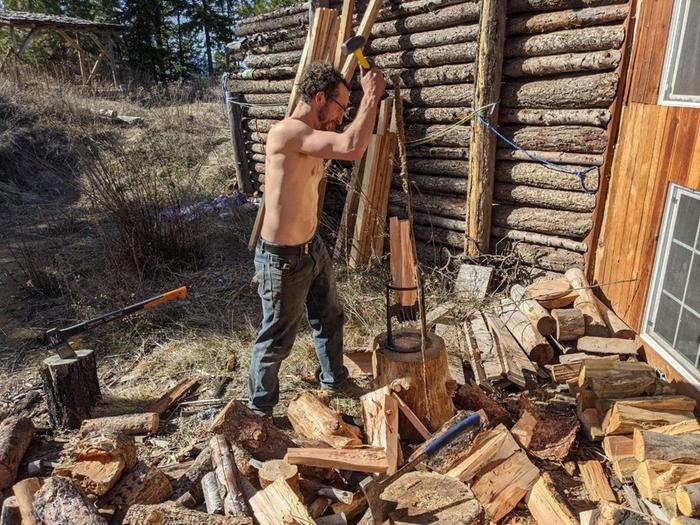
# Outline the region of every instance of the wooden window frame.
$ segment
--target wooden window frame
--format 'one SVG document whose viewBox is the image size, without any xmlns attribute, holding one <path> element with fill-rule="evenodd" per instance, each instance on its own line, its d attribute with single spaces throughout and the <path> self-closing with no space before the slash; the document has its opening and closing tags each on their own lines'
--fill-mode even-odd
<svg viewBox="0 0 700 525">
<path fill-rule="evenodd" d="M 655 319 L 661 293 L 661 286 L 665 273 L 668 260 L 667 254 L 670 247 L 672 230 L 675 225 L 680 197 L 682 193 L 700 201 L 700 192 L 691 189 L 677 184 L 671 183 L 669 187 L 660 229 L 655 259 L 645 306 L 645 310 L 640 335 L 643 340 L 647 344 L 686 379 L 691 384 L 700 385 L 700 370 L 697 363 L 700 354 L 696 359 L 696 363 L 691 362 L 677 350 L 675 349 L 660 336 L 655 334 L 653 330 L 649 330 L 653 319 Z M 697 252 L 696 247 L 692 251 Z M 689 272 L 693 271 L 691 266 Z M 695 256 L 700 257 L 696 252 Z"/>
<path fill-rule="evenodd" d="M 686 14 L 692 0 L 674 0 L 674 2 L 665 55 L 659 88 L 658 97 L 658 105 L 685 107 L 700 108 L 700 94 L 692 96 L 692 100 L 681 100 L 672 98 L 671 85 L 674 70 L 681 66 L 678 63 L 678 56 L 684 31 L 688 22 Z"/>
</svg>

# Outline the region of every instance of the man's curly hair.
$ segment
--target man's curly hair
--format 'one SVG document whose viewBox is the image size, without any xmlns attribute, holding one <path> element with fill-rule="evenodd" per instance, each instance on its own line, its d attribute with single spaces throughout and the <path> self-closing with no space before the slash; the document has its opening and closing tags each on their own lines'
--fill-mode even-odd
<svg viewBox="0 0 700 525">
<path fill-rule="evenodd" d="M 345 81 L 339 71 L 334 68 L 331 64 L 323 62 L 312 62 L 305 70 L 299 85 L 299 92 L 300 96 L 304 102 L 310 103 L 317 93 L 323 91 L 329 100 L 335 98 L 338 93 L 337 89 L 340 84 L 344 84 L 350 90 L 349 85 Z"/>
</svg>

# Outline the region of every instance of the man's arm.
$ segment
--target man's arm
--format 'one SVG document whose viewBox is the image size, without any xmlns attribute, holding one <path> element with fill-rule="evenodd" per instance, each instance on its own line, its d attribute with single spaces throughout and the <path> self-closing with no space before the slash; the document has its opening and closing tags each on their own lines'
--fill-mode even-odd
<svg viewBox="0 0 700 525">
<path fill-rule="evenodd" d="M 297 146 L 299 152 L 312 156 L 326 159 L 357 160 L 361 158 L 368 146 L 376 118 L 378 102 L 384 90 L 385 83 L 382 74 L 376 68 L 364 73 L 361 80 L 364 93 L 354 120 L 343 133 L 321 131 L 306 127 L 303 133 L 299 133 Z"/>
</svg>

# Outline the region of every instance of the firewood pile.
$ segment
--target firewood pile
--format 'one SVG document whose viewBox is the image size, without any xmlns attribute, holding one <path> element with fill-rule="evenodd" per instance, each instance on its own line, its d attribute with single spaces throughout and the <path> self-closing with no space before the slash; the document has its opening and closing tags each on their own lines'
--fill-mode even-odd
<svg viewBox="0 0 700 525">
<path fill-rule="evenodd" d="M 428 322 L 445 341 L 448 414 L 439 421 L 425 416 L 410 389 L 420 387 L 407 379 L 387 377 L 379 358 L 368 349 L 343 356 L 352 376 L 375 376 L 374 387 L 359 398 L 360 417 L 353 418 L 336 410 L 327 391 L 299 391 L 286 411 L 293 433 L 283 432 L 269 419 L 252 414 L 242 401 L 231 400 L 209 424 L 210 435 L 194 445 L 174 463 L 159 465 L 138 455 L 137 436 L 158 434 L 160 415 L 173 406 L 196 382 L 190 379 L 175 386 L 144 413 L 84 420 L 76 436 L 66 443 L 61 461 L 29 465 L 27 478 L 16 480 L 21 461 L 37 431 L 29 418 L 17 414 L 0 423 L 0 488 L 6 490 L 0 523 L 189 524 L 371 523 L 368 502 L 358 484 L 369 476 L 381 480 L 418 456 L 451 426 L 478 412 L 481 424 L 468 429 L 385 488 L 380 498 L 390 504 L 389 523 L 503 523 L 574 524 L 645 523 L 696 523 L 700 513 L 700 424 L 694 414 L 696 400 L 679 394 L 641 359 L 639 338 L 595 294 L 580 271 L 572 268 L 562 278 L 511 288 L 509 296 L 460 320 L 449 303 L 428 313 Z M 483 283 L 471 288 L 465 284 L 468 275 L 484 280 L 489 272 L 465 272 L 459 290 L 486 292 Z M 438 376 L 431 376 L 430 396 L 436 395 Z"/>
</svg>

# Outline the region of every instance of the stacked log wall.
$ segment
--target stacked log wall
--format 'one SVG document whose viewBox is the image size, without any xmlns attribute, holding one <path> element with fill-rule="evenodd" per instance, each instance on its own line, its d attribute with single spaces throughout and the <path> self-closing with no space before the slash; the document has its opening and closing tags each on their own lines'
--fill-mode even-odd
<svg viewBox="0 0 700 525">
<path fill-rule="evenodd" d="M 505 137 L 540 157 L 574 171 L 596 166 L 585 178 L 585 187 L 596 190 L 608 143 L 612 104 L 617 93 L 629 5 L 625 0 L 511 0 L 509 4 L 498 128 Z M 389 75 L 399 73 L 404 101 L 410 176 L 413 181 L 416 234 L 422 241 L 462 251 L 468 184 L 469 144 L 472 122 L 453 127 L 456 121 L 470 112 L 473 94 L 474 62 L 478 44 L 479 3 L 472 0 L 416 0 L 400 3 L 386 3 L 374 26 L 365 53 Z M 564 272 L 570 266 L 584 267 L 585 239 L 593 227 L 593 213 L 597 205 L 595 192 L 584 192 L 576 175 L 557 171 L 537 162 L 501 141 L 498 146 L 492 222 L 492 250 L 515 250 L 526 264 L 544 271 Z M 264 181 L 264 143 L 268 129 L 284 115 L 308 25 L 308 4 L 241 21 L 235 33 L 246 40 L 232 54 L 247 69 L 232 73 L 231 88 L 243 94 L 243 101 L 257 106 L 242 107 L 249 165 L 260 182 Z M 396 212 L 402 203 L 397 167 L 389 207 Z M 362 93 L 354 83 L 350 102 L 358 103 Z M 340 8 L 340 2 L 331 2 L 331 7 Z M 362 14 L 363 3 L 358 1 L 358 11 Z"/>
</svg>

